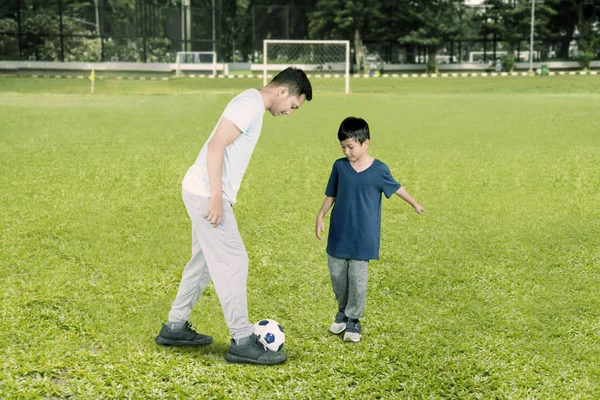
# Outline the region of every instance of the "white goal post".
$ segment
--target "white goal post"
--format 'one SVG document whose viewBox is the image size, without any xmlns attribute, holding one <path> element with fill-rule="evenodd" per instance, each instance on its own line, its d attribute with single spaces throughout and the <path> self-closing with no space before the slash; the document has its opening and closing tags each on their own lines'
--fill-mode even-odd
<svg viewBox="0 0 600 400">
<path fill-rule="evenodd" d="M 265 39 L 263 43 L 263 82 L 265 86 L 270 73 L 274 75 L 289 66 L 295 66 L 304 70 L 310 78 L 314 76 L 316 80 L 310 80 L 314 87 L 321 88 L 319 79 L 327 80 L 328 87 L 338 88 L 337 84 L 331 82 L 331 79 L 335 82 L 335 78 L 343 78 L 343 91 L 348 95 L 350 88 L 350 42 L 342 40 L 279 40 Z M 341 86 L 342 79 L 337 79 Z"/>
<path fill-rule="evenodd" d="M 217 56 L 215 52 L 203 52 L 181 51 L 176 53 L 176 76 L 180 76 L 182 72 L 186 70 L 191 71 L 211 71 L 213 76 L 216 76 L 217 72 Z"/>
</svg>

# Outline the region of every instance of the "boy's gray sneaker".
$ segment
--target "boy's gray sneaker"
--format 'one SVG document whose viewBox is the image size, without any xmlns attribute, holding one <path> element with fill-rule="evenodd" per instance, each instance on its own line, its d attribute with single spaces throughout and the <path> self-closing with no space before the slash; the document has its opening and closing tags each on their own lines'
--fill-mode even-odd
<svg viewBox="0 0 600 400">
<path fill-rule="evenodd" d="M 346 325 L 345 332 L 343 339 L 344 341 L 351 342 L 359 342 L 361 338 L 361 325 L 359 321 L 348 321 Z"/>
<path fill-rule="evenodd" d="M 346 328 L 346 324 L 348 320 L 344 313 L 338 311 L 336 315 L 335 320 L 331 325 L 329 329 L 330 332 L 334 334 L 338 334 L 343 332 Z"/>
<path fill-rule="evenodd" d="M 155 339 L 156 343 L 163 345 L 194 346 L 211 344 L 213 341 L 213 337 L 201 334 L 195 331 L 190 322 L 186 321 L 182 327 L 178 329 L 173 329 L 166 324 L 163 324 L 160 333 Z"/>
<path fill-rule="evenodd" d="M 280 352 L 276 352 L 267 348 L 259 342 L 259 338 L 256 334 L 252 334 L 248 341 L 243 344 L 238 344 L 232 339 L 229 349 L 225 356 L 227 361 L 235 363 L 247 363 L 265 365 L 279 364 L 285 362 L 287 358 L 287 354 Z"/>
</svg>

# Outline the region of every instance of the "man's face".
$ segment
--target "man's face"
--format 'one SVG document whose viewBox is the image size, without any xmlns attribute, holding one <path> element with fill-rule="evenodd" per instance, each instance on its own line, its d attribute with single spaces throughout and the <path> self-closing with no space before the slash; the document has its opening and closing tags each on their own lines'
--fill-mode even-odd
<svg viewBox="0 0 600 400">
<path fill-rule="evenodd" d="M 354 139 L 353 138 L 349 138 L 339 143 L 340 144 L 343 152 L 349 161 L 353 162 L 361 158 L 366 152 L 369 146 L 369 139 L 365 140 L 362 144 Z"/>
<path fill-rule="evenodd" d="M 277 94 L 274 101 L 270 111 L 273 116 L 287 115 L 291 114 L 292 110 L 297 109 L 304 103 L 306 97 L 303 93 L 300 97 L 291 95 L 287 87 L 281 87 L 277 89 Z"/>
</svg>

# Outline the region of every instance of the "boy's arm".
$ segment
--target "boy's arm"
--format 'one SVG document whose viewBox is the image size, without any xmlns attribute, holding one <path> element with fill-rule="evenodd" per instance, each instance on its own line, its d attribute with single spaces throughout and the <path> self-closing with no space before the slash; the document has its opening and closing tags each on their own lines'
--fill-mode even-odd
<svg viewBox="0 0 600 400">
<path fill-rule="evenodd" d="M 221 222 L 223 212 L 222 199 L 222 176 L 225 148 L 237 138 L 241 133 L 240 129 L 232 122 L 223 116 L 214 135 L 208 144 L 207 163 L 207 171 L 211 193 L 206 212 L 204 218 L 215 227 Z"/>
<path fill-rule="evenodd" d="M 316 218 L 316 236 L 320 241 L 322 236 L 320 236 L 321 232 L 324 232 L 324 226 L 323 219 L 332 206 L 335 202 L 336 198 L 334 197 L 327 196 L 324 201 L 322 206 Z"/>
<path fill-rule="evenodd" d="M 422 214 L 425 210 L 421 205 L 416 202 L 412 196 L 403 188 L 405 187 L 401 187 L 394 193 L 396 194 L 413 207 L 418 214 Z"/>
</svg>

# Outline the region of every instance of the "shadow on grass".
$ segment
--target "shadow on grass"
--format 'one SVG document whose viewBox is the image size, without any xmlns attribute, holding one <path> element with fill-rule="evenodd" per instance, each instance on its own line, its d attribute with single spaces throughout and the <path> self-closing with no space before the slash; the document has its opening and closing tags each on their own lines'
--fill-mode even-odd
<svg viewBox="0 0 600 400">
<path fill-rule="evenodd" d="M 157 350 L 165 352 L 187 355 L 200 358 L 223 358 L 229 348 L 229 343 L 222 342 L 199 346 L 173 346 L 161 345 L 154 343 L 154 339 L 151 339 Z"/>
</svg>

